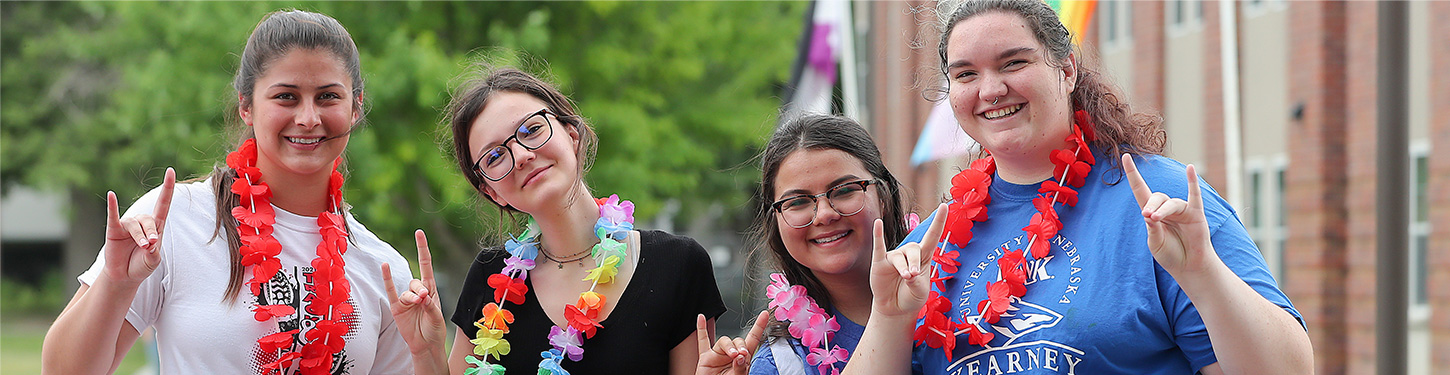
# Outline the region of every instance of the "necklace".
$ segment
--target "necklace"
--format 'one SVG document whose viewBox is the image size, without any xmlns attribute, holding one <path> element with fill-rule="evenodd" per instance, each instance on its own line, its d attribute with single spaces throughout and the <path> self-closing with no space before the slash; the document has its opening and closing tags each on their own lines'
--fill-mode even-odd
<svg viewBox="0 0 1450 375">
<path fill-rule="evenodd" d="M 594 225 L 595 232 L 601 241 L 589 250 L 596 267 L 588 271 L 584 281 L 593 281 L 589 290 L 582 292 L 576 304 L 565 306 L 566 327 L 553 326 L 547 338 L 553 349 L 539 353 L 542 359 L 538 366 L 539 375 L 569 375 L 561 366 L 565 358 L 577 362 L 583 358 L 582 341 L 595 335 L 602 326 L 598 320 L 599 313 L 606 301 L 603 295 L 594 291 L 597 285 L 613 283 L 619 267 L 626 255 L 626 245 L 620 241 L 625 239 L 633 229 L 634 203 L 620 200 L 616 194 L 606 198 L 599 198 L 594 201 L 599 207 L 600 218 Z M 489 355 L 498 360 L 511 351 L 510 343 L 502 336 L 510 331 L 507 324 L 515 322 L 513 314 L 503 307 L 507 301 L 517 305 L 524 303 L 528 288 L 525 282 L 529 271 L 535 267 L 535 259 L 540 252 L 538 238 L 541 232 L 531 216 L 523 233 L 506 241 L 505 250 L 510 254 L 502 270 L 488 278 L 488 285 L 494 289 L 494 301 L 483 306 L 480 319 L 474 323 L 478 330 L 473 341 L 475 354 L 464 359 L 470 365 L 465 374 L 476 375 L 488 375 L 503 374 L 506 370 L 501 364 L 488 362 Z M 562 264 L 544 252 L 546 259 Z"/>
<path fill-rule="evenodd" d="M 322 239 L 317 248 L 317 257 L 311 261 L 314 289 L 305 308 L 308 314 L 322 316 L 316 324 L 298 337 L 300 328 L 265 336 L 257 340 L 263 353 L 275 353 L 276 359 L 261 366 L 264 373 L 287 373 L 296 361 L 297 373 L 309 375 L 329 374 L 333 366 L 334 356 L 345 347 L 344 335 L 349 331 L 349 325 L 342 318 L 352 316 L 352 305 L 346 302 L 351 294 L 342 256 L 347 250 L 346 232 L 340 212 L 343 177 L 336 169 L 342 158 L 335 160 L 329 181 L 326 211 L 318 214 L 317 221 Z M 264 285 L 274 278 L 282 266 L 278 257 L 283 246 L 272 236 L 276 213 L 269 201 L 273 191 L 263 180 L 261 171 L 257 166 L 257 147 L 254 139 L 247 139 L 240 148 L 226 156 L 227 165 L 238 174 L 230 189 L 239 199 L 239 205 L 230 211 L 238 223 L 240 265 L 251 268 L 252 279 L 247 282 L 253 295 L 260 301 Z M 297 310 L 288 304 L 256 305 L 254 318 L 260 322 L 297 314 Z"/>
<path fill-rule="evenodd" d="M 564 264 L 582 261 L 582 260 L 590 256 L 587 253 L 591 252 L 592 248 L 591 247 L 569 255 L 557 258 L 553 257 L 547 250 L 540 250 L 540 253 L 548 260 L 556 263 L 558 269 L 563 269 Z"/>
<path fill-rule="evenodd" d="M 834 375 L 840 374 L 836 365 L 844 366 L 851 354 L 838 346 L 829 345 L 829 341 L 840 327 L 835 318 L 822 309 L 808 293 L 804 286 L 790 284 L 782 273 L 774 273 L 770 275 L 772 282 L 767 286 L 766 295 L 770 300 L 768 307 L 773 309 L 775 320 L 790 322 L 788 329 L 789 334 L 800 340 L 805 347 L 809 348 L 806 357 L 807 364 L 817 367 L 819 375 L 829 374 Z"/>
<path fill-rule="evenodd" d="M 1095 140 L 1091 118 L 1085 111 L 1079 110 L 1074 113 L 1073 133 L 1065 139 L 1070 147 L 1051 151 L 1049 157 L 1055 168 L 1052 176 L 1057 178 L 1043 181 L 1038 189 L 1039 195 L 1031 201 L 1038 212 L 1023 229 L 1029 236 L 1028 245 L 1023 249 L 1005 251 L 998 261 L 1000 280 L 987 283 L 988 298 L 976 304 L 981 317 L 975 322 L 969 321 L 970 306 L 965 307 L 960 324 L 947 316 L 955 306 L 941 294 L 945 292 L 945 281 L 951 279 L 961 265 L 956 259 L 958 252 L 939 247 L 932 256 L 931 279 L 933 289 L 918 315 L 922 322 L 913 335 L 914 344 L 943 349 L 947 358 L 951 360 L 958 335 L 968 334 L 968 344 L 986 346 L 995 335 L 981 327 L 979 323 L 995 324 L 1005 315 L 1014 300 L 1018 301 L 1026 294 L 1027 259 L 1044 259 L 1050 252 L 1049 242 L 1063 226 L 1055 208 L 1058 203 L 1074 207 L 1079 199 L 1075 188 L 1081 188 L 1095 161 L 1087 143 Z M 945 232 L 942 239 L 963 250 L 972 239 L 972 229 L 975 222 L 982 222 L 988 219 L 986 206 L 991 200 L 989 189 L 996 166 L 993 158 L 988 155 L 953 177 Z"/>
</svg>

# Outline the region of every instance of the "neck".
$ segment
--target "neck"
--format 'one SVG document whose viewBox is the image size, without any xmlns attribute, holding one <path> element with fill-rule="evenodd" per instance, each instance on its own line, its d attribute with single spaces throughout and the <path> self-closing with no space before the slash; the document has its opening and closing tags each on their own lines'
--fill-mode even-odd
<svg viewBox="0 0 1450 375">
<path fill-rule="evenodd" d="M 872 297 L 869 280 L 869 269 L 860 274 L 852 273 L 836 275 L 816 274 L 830 298 L 834 308 L 848 319 L 858 324 L 865 325 L 870 314 Z"/>
<path fill-rule="evenodd" d="M 277 207 L 294 214 L 312 217 L 318 216 L 328 209 L 327 194 L 328 185 L 332 170 L 305 175 L 289 173 L 268 163 L 259 160 L 258 165 L 264 180 L 272 190 L 271 203 Z"/>
<path fill-rule="evenodd" d="M 541 250 L 556 258 L 567 256 L 592 246 L 599 240 L 594 231 L 594 225 L 600 217 L 598 206 L 588 194 L 588 190 L 581 185 L 570 191 L 578 191 L 559 200 L 558 206 L 550 206 L 540 212 L 529 213 L 539 225 L 540 233 Z"/>
<path fill-rule="evenodd" d="M 1010 183 L 1022 185 L 1035 184 L 1051 178 L 1055 168 L 1050 158 L 1052 151 L 1069 147 L 1070 143 L 1064 139 L 1053 143 L 1033 145 L 1021 150 L 1005 150 L 1001 152 L 992 152 L 998 176 Z"/>
</svg>

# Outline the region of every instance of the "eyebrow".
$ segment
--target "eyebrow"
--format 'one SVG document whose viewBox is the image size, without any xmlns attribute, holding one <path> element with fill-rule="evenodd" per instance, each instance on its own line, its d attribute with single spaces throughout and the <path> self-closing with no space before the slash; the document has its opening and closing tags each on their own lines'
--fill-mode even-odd
<svg viewBox="0 0 1450 375">
<path fill-rule="evenodd" d="M 999 60 L 1025 53 L 1035 52 L 1037 50 L 1032 47 L 1015 47 L 1002 52 L 997 59 Z M 969 67 L 974 66 L 972 63 L 964 60 L 957 60 L 948 65 L 948 70 L 964 67 Z"/>
<path fill-rule="evenodd" d="M 278 83 L 271 86 L 272 87 L 283 87 L 287 88 L 296 89 L 300 88 L 300 86 L 292 84 L 284 83 Z M 319 90 L 326 89 L 334 87 L 339 87 L 343 86 L 339 83 L 333 83 L 331 84 L 324 85 L 316 87 Z"/>
<path fill-rule="evenodd" d="M 849 174 L 832 181 L 827 189 L 833 188 L 847 182 L 861 180 L 862 178 Z M 804 189 L 792 189 L 781 194 L 781 195 L 777 200 L 783 199 L 800 195 L 809 195 L 813 194 Z"/>
</svg>

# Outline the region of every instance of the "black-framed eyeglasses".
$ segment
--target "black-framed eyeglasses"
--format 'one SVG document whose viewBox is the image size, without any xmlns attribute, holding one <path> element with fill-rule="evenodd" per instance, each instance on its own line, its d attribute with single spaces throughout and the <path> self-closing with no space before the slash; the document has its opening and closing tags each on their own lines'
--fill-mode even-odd
<svg viewBox="0 0 1450 375">
<path fill-rule="evenodd" d="M 509 141 L 515 141 L 521 146 L 528 150 L 535 150 L 541 147 L 552 138 L 553 121 L 549 117 L 556 117 L 547 109 L 542 109 L 525 118 L 516 128 L 515 133 L 498 144 L 482 150 L 472 167 L 474 171 L 489 181 L 498 181 L 510 174 L 515 165 L 513 153 L 508 145 Z"/>
<path fill-rule="evenodd" d="M 819 198 L 825 197 L 830 207 L 842 216 L 850 216 L 858 213 L 863 210 L 867 201 L 865 191 L 868 186 L 881 182 L 877 180 L 858 180 L 843 183 L 830 188 L 825 192 L 813 195 L 797 195 L 784 198 L 771 204 L 771 208 L 778 213 L 783 221 L 788 225 L 794 228 L 803 228 L 812 224 L 816 216 Z"/>
</svg>

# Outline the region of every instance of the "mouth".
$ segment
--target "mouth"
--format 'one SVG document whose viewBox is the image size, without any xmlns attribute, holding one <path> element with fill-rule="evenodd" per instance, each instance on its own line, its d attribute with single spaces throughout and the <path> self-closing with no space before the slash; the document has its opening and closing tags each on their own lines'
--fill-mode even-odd
<svg viewBox="0 0 1450 375">
<path fill-rule="evenodd" d="M 838 242 L 853 232 L 852 230 L 846 230 L 842 231 L 829 233 L 825 236 L 809 240 L 812 243 L 818 245 L 826 245 Z"/>
<path fill-rule="evenodd" d="M 521 187 L 526 187 L 530 185 L 536 181 L 543 172 L 547 170 L 552 168 L 552 164 L 548 166 L 540 167 L 530 172 L 526 177 Z"/>
<path fill-rule="evenodd" d="M 983 117 L 989 120 L 995 120 L 1010 116 L 1019 112 L 1026 104 L 1017 104 L 1010 106 L 987 111 L 982 114 Z"/>
<path fill-rule="evenodd" d="M 315 137 L 284 137 L 286 141 L 293 143 L 306 146 L 315 145 L 321 142 L 325 138 L 320 136 Z"/>
</svg>

